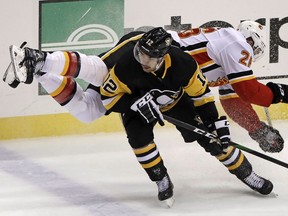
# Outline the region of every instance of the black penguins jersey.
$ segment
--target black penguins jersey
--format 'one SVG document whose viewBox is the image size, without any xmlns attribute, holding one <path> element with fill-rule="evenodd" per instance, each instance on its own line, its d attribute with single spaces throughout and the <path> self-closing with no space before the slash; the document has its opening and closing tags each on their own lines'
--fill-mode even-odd
<svg viewBox="0 0 288 216">
<path fill-rule="evenodd" d="M 144 72 L 141 65 L 134 57 L 133 50 L 134 46 L 130 46 L 130 48 L 125 50 L 117 62 L 111 69 L 109 73 L 106 77 L 103 84 L 100 89 L 103 104 L 107 110 L 117 112 L 123 113 L 129 110 L 132 103 L 146 92 L 151 92 L 157 102 L 160 106 L 162 111 L 166 111 L 173 107 L 184 93 L 189 95 L 194 101 L 195 106 L 199 106 L 209 102 L 215 101 L 207 85 L 207 80 L 200 71 L 198 65 L 195 60 L 178 48 L 174 47 L 171 48 L 165 57 L 164 62 L 160 69 L 153 73 Z M 106 56 L 107 61 L 109 57 Z"/>
</svg>

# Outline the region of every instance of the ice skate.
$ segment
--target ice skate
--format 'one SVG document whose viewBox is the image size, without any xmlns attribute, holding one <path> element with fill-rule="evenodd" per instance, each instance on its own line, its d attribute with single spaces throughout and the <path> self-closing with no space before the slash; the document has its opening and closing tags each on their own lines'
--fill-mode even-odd
<svg viewBox="0 0 288 216">
<path fill-rule="evenodd" d="M 273 185 L 271 181 L 267 180 L 262 177 L 258 176 L 257 174 L 252 171 L 252 173 L 248 176 L 242 180 L 242 181 L 252 189 L 260 193 L 261 194 L 266 195 L 270 194 L 273 189 Z"/>
<path fill-rule="evenodd" d="M 173 183 L 172 183 L 168 174 L 166 174 L 163 178 L 162 180 L 156 182 L 158 189 L 158 198 L 160 201 L 164 201 L 169 208 L 171 208 L 172 207 L 174 203 L 173 192 L 173 187 L 174 189 Z"/>
<path fill-rule="evenodd" d="M 15 88 L 19 85 L 20 82 L 17 79 L 15 75 L 14 70 L 12 64 L 12 62 L 10 62 L 7 68 L 4 73 L 3 77 L 3 81 L 7 83 L 10 87 Z M 25 47 L 27 43 L 25 40 L 20 46 L 21 49 Z"/>
<path fill-rule="evenodd" d="M 28 84 L 32 83 L 34 74 L 41 70 L 42 66 L 43 67 L 46 56 L 46 54 L 45 53 L 38 50 L 31 49 L 26 47 L 22 49 L 16 46 L 12 45 L 9 47 L 10 51 L 10 55 L 11 59 L 12 67 L 14 71 L 14 75 L 18 81 L 24 83 Z"/>
</svg>

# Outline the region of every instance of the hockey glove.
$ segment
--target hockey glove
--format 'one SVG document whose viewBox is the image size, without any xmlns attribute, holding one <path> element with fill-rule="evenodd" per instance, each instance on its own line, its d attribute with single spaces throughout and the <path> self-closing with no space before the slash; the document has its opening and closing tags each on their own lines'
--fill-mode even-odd
<svg viewBox="0 0 288 216">
<path fill-rule="evenodd" d="M 282 150 L 284 147 L 284 140 L 280 134 L 278 130 L 268 125 L 267 125 L 263 122 L 261 122 L 261 127 L 254 132 L 253 133 L 249 132 L 249 136 L 254 140 L 259 143 L 260 148 L 264 151 L 267 152 L 273 153 L 282 151 Z"/>
<path fill-rule="evenodd" d="M 271 82 L 269 82 L 265 85 L 268 87 L 272 90 L 274 97 L 272 102 L 273 104 L 282 102 L 284 103 L 288 103 L 288 86 L 284 84 L 275 83 Z"/>
<path fill-rule="evenodd" d="M 130 108 L 138 113 L 146 123 L 151 123 L 155 121 L 158 121 L 161 126 L 164 126 L 164 119 L 162 114 L 160 110 L 158 105 L 153 101 L 153 98 L 151 94 L 149 93 L 147 93 L 139 99 L 134 102 Z"/>
<path fill-rule="evenodd" d="M 220 118 L 216 120 L 214 124 L 215 124 L 215 128 L 218 136 L 221 142 L 221 145 L 224 151 L 227 149 L 230 142 L 231 138 L 230 139 L 229 121 L 228 121 L 226 116 L 221 116 Z"/>
<path fill-rule="evenodd" d="M 212 140 L 214 143 L 215 144 L 221 145 L 220 146 L 222 153 L 226 152 L 227 149 L 229 145 L 230 139 L 229 122 L 226 117 L 227 116 L 221 116 L 219 119 L 215 120 L 216 121 L 208 126 L 209 132 L 210 132 L 216 135 L 218 138 L 215 142 L 212 138 Z M 217 149 L 216 147 L 215 145 L 215 149 Z M 215 156 L 215 153 L 214 154 Z"/>
</svg>

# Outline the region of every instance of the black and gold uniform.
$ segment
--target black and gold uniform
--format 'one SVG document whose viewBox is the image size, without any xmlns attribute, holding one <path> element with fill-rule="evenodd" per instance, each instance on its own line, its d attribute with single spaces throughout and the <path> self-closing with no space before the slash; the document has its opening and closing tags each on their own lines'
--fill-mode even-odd
<svg viewBox="0 0 288 216">
<path fill-rule="evenodd" d="M 103 105 L 108 111 L 121 113 L 123 122 L 129 142 L 133 149 L 141 164 L 148 173 L 151 179 L 154 181 L 161 179 L 166 172 L 150 172 L 155 165 L 165 168 L 154 141 L 153 129 L 155 124 L 148 124 L 143 122 L 136 113 L 129 108 L 136 100 L 147 92 L 151 93 L 157 101 L 163 94 L 171 99 L 167 104 L 159 104 L 163 113 L 196 126 L 205 130 L 208 130 L 201 122 L 194 106 L 208 106 L 212 108 L 207 114 L 207 121 L 213 121 L 218 118 L 218 114 L 214 104 L 214 99 L 207 85 L 207 80 L 200 71 L 197 63 L 193 58 L 176 47 L 172 47 L 164 57 L 164 61 L 161 67 L 157 71 L 150 73 L 144 72 L 141 65 L 134 57 L 134 47 L 137 41 L 142 35 L 134 37 L 123 42 L 124 46 L 129 46 L 130 48 L 125 50 L 121 57 L 111 69 L 100 89 Z M 192 133 L 182 128 L 177 127 L 186 142 L 197 140 L 209 151 L 216 145 L 210 143 L 208 139 L 197 134 Z M 112 54 L 108 52 L 101 58 L 106 62 L 109 62 L 109 56 L 113 56 L 113 52 L 119 52 L 119 49 L 112 49 Z M 145 157 L 147 160 L 141 161 L 139 158 Z M 120 42 L 120 49 L 123 48 Z"/>
<path fill-rule="evenodd" d="M 162 113 L 205 130 L 218 119 L 218 113 L 214 103 L 214 99 L 207 85 L 207 80 L 200 71 L 198 65 L 194 59 L 189 55 L 177 48 L 172 46 L 164 56 L 162 65 L 154 72 L 145 72 L 142 66 L 135 58 L 135 45 L 140 38 L 146 35 L 141 34 L 128 39 L 119 44 L 120 49 L 116 47 L 105 54 L 102 58 L 105 62 L 109 62 L 109 58 L 115 61 L 112 57 L 118 51 L 122 49 L 121 55 L 111 69 L 100 89 L 103 105 L 108 111 L 121 113 L 121 115 L 129 143 L 133 149 L 138 160 L 149 176 L 152 181 L 158 182 L 168 174 L 154 140 L 153 130 L 155 123 L 146 124 L 131 108 L 131 105 L 139 98 L 149 91 L 152 94 L 155 100 L 159 104 Z M 230 146 L 225 154 L 222 151 L 216 140 L 211 140 L 205 137 L 177 126 L 175 127 L 179 130 L 186 143 L 196 140 L 208 152 L 212 155 L 216 156 L 219 161 L 227 167 L 230 173 L 234 174 L 246 184 L 253 189 L 251 185 L 247 184 L 244 179 L 251 175 L 252 171 L 252 166 L 244 155 L 240 150 Z M 264 194 L 269 193 L 273 189 L 269 188 L 268 191 L 257 191 Z M 160 100 L 164 96 L 167 100 Z M 122 48 L 126 46 L 126 50 Z"/>
</svg>

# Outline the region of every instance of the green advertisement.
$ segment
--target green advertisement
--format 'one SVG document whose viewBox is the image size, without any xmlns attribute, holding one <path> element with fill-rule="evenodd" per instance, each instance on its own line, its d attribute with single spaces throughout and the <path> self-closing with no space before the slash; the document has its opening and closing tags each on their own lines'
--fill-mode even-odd
<svg viewBox="0 0 288 216">
<path fill-rule="evenodd" d="M 45 51 L 77 51 L 89 55 L 97 55 L 113 47 L 124 33 L 124 0 L 93 0 L 71 1 L 63 1 L 41 1 L 39 5 L 39 48 Z M 45 91 L 41 87 L 40 94 L 45 94 Z"/>
</svg>

